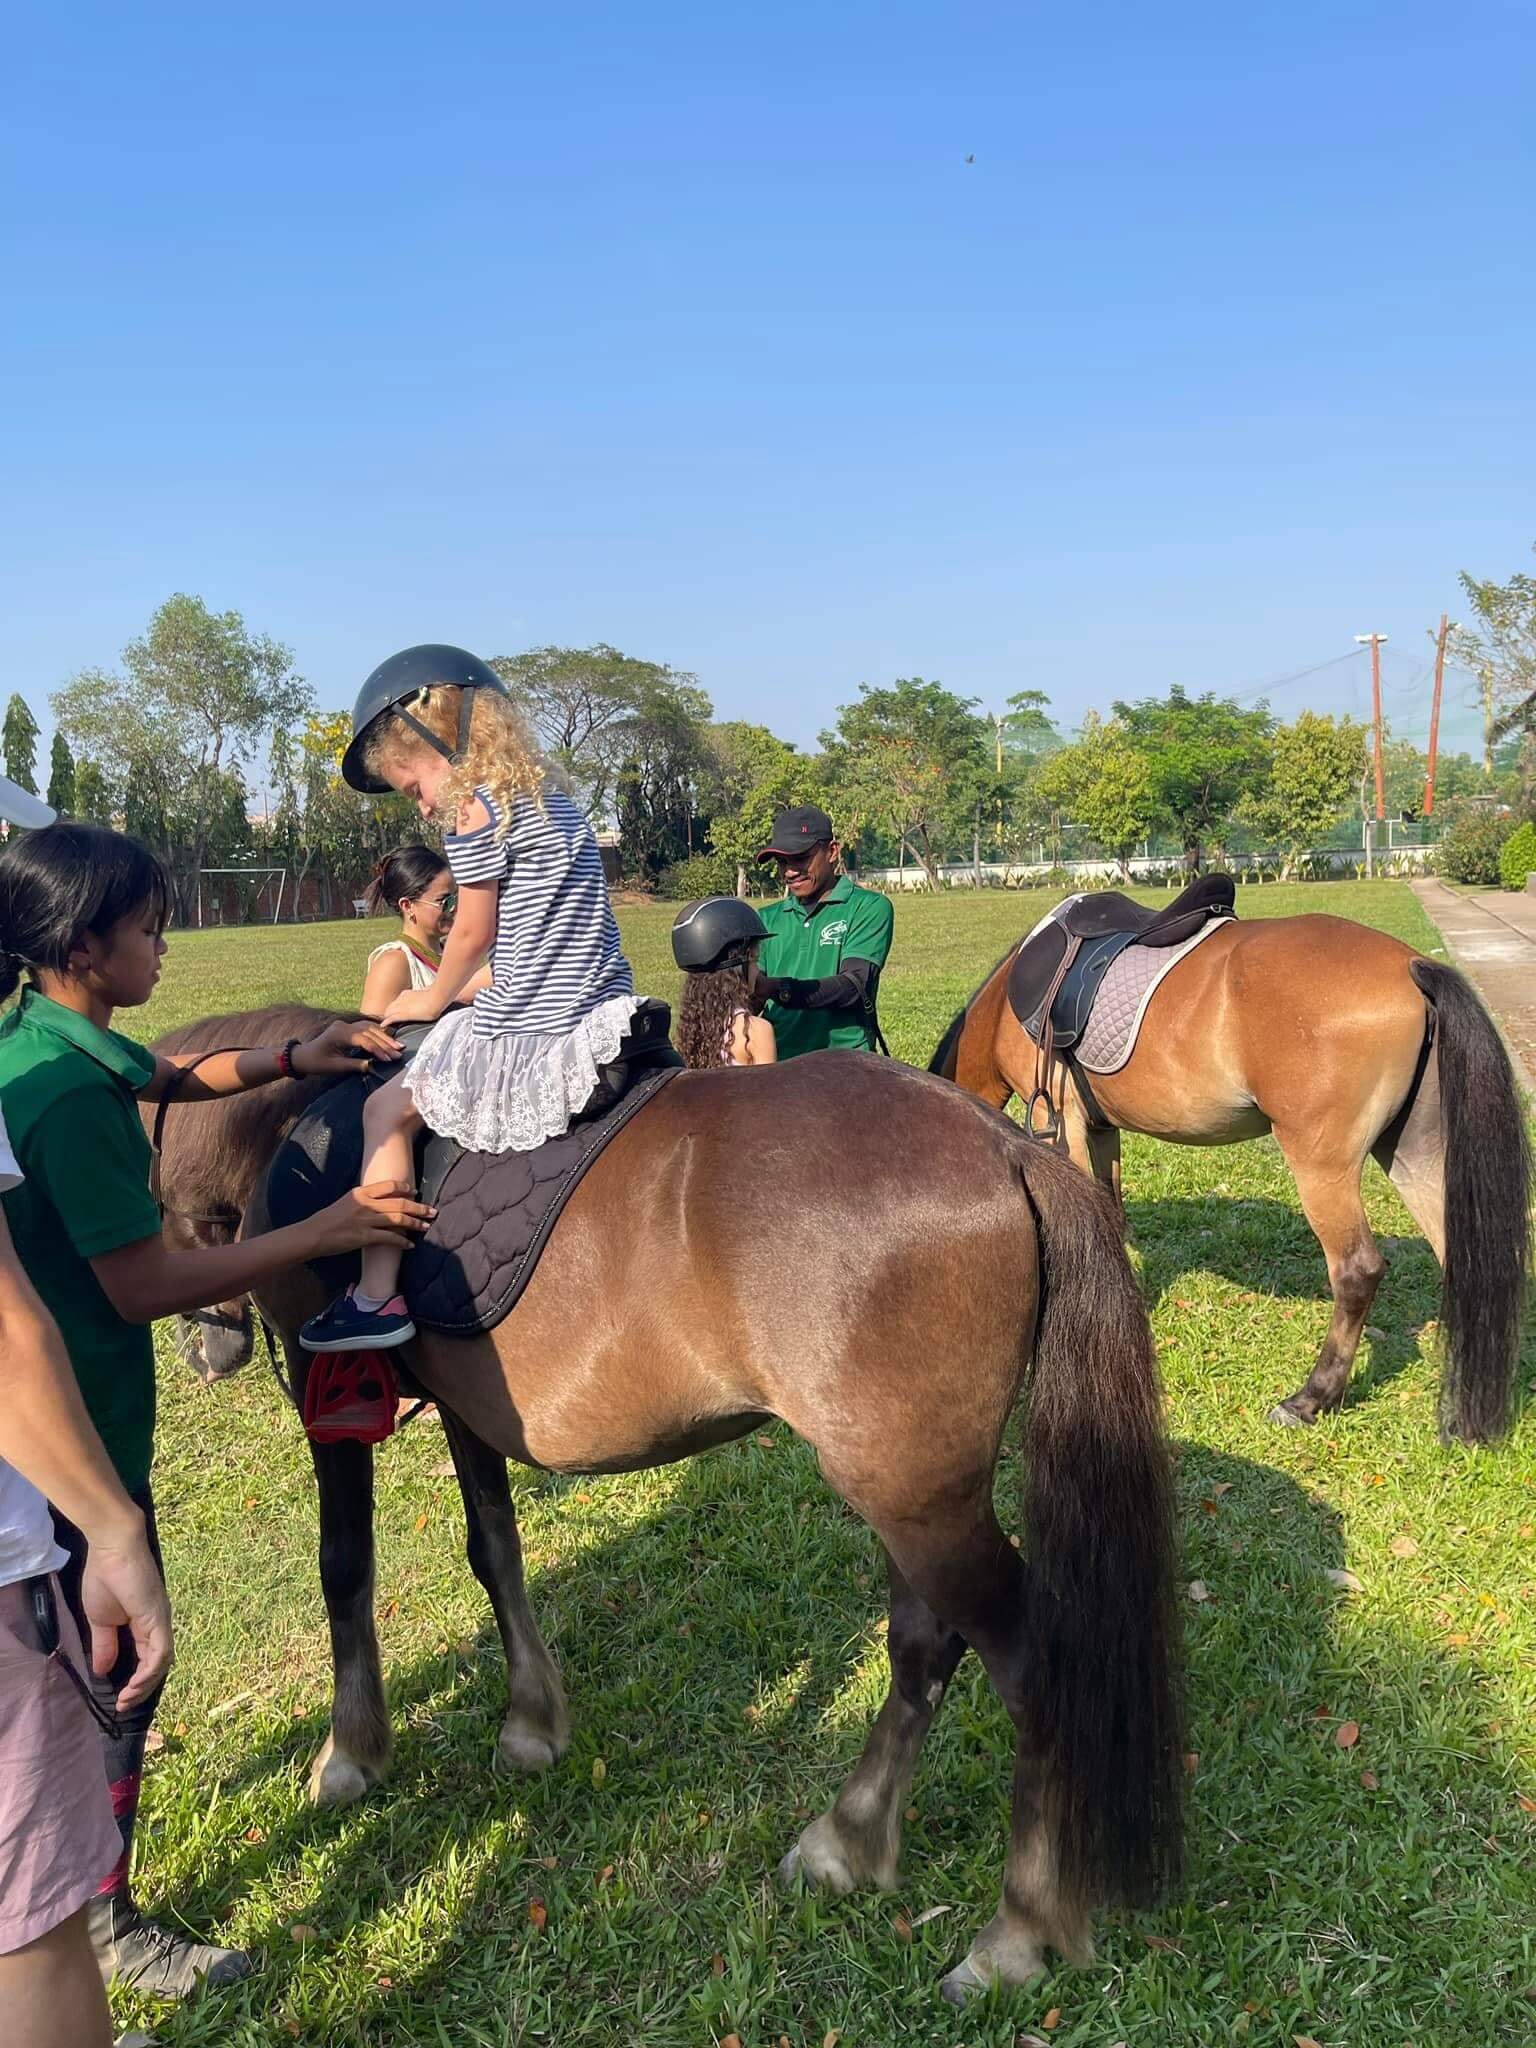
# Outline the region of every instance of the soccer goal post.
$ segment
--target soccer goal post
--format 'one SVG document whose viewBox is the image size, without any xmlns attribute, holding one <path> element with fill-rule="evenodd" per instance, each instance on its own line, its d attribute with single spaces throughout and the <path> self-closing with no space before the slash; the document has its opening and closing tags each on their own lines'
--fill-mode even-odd
<svg viewBox="0 0 1536 2048">
<path fill-rule="evenodd" d="M 203 868 L 198 871 L 196 898 L 196 922 L 199 929 L 210 923 L 222 925 L 269 921 L 274 924 L 279 921 L 288 879 L 286 867 L 238 867 Z"/>
</svg>

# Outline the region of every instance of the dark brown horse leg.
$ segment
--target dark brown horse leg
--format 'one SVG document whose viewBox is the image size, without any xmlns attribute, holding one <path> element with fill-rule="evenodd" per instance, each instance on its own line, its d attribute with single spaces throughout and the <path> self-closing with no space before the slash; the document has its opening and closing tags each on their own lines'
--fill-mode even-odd
<svg viewBox="0 0 1536 2048">
<path fill-rule="evenodd" d="M 331 1729 L 310 1773 L 310 1797 L 321 1806 L 354 1802 L 385 1774 L 392 1745 L 374 1618 L 373 1452 L 369 1445 L 346 1442 L 310 1445 L 319 1488 L 321 1581 L 330 1625 L 334 1674 Z"/>
<path fill-rule="evenodd" d="M 1330 1329 L 1305 1385 L 1272 1409 L 1269 1420 L 1288 1426 L 1308 1425 L 1341 1404 L 1365 1321 L 1387 1266 L 1365 1216 L 1360 1191 L 1361 1160 L 1333 1158 L 1323 1162 L 1305 1154 L 1277 1128 L 1276 1135 L 1292 1169 L 1303 1208 L 1325 1254 L 1335 1307 Z"/>
<path fill-rule="evenodd" d="M 903 1811 L 919 1752 L 966 1645 L 963 1637 L 940 1621 L 914 1591 L 887 1553 L 890 1588 L 889 1650 L 892 1685 L 860 1759 L 830 1810 L 810 1824 L 780 1865 L 780 1877 L 789 1883 L 797 1874 L 840 1894 L 865 1885 L 891 1890 L 897 1882 Z"/>
<path fill-rule="evenodd" d="M 963 1555 L 943 1555 L 931 1575 L 909 1556 L 906 1563 L 925 1590 L 957 1618 L 960 1633 L 981 1658 L 1014 1723 L 1016 1732 L 1012 1822 L 1001 1898 L 997 1912 L 941 1987 L 947 1999 L 957 2003 L 995 1981 L 1020 1985 L 1046 1968 L 1045 1951 L 1052 1947 L 1076 1964 L 1092 1960 L 1090 1903 L 1069 1895 L 1055 1870 L 1052 1792 L 1032 1742 L 1026 1696 L 1027 1659 L 1034 1653 L 1024 1629 L 1025 1565 L 997 1526 L 988 1501 L 975 1519 L 975 1538 Z"/>
<path fill-rule="evenodd" d="M 569 1744 L 569 1727 L 565 1697 L 559 1674 L 534 1620 L 526 1598 L 519 1530 L 508 1483 L 506 1462 L 450 1410 L 439 1405 L 465 1506 L 468 1562 L 492 1603 L 506 1659 L 509 1683 L 509 1708 L 498 1739 L 498 1755 L 512 1768 L 532 1771 L 553 1765 Z"/>
</svg>

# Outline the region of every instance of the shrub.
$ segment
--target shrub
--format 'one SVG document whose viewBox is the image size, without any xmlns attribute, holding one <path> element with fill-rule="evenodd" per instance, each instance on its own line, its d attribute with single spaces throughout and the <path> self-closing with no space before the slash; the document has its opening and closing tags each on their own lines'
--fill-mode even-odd
<svg viewBox="0 0 1536 2048">
<path fill-rule="evenodd" d="M 1438 872 L 1448 880 L 1467 885 L 1495 888 L 1501 884 L 1500 853 L 1515 828 L 1511 818 L 1482 810 L 1466 812 L 1454 822 L 1441 838 L 1438 848 Z"/>
<path fill-rule="evenodd" d="M 1536 870 L 1536 822 L 1528 820 L 1517 828 L 1504 843 L 1499 856 L 1499 863 L 1502 886 L 1507 890 L 1525 890 L 1527 875 Z"/>
<path fill-rule="evenodd" d="M 737 865 L 731 857 L 713 853 L 698 853 L 661 871 L 657 886 L 657 895 L 664 900 L 687 902 L 705 897 L 736 894 Z M 771 869 L 761 868 L 754 863 L 747 866 L 748 891 L 754 896 L 778 889 Z"/>
</svg>

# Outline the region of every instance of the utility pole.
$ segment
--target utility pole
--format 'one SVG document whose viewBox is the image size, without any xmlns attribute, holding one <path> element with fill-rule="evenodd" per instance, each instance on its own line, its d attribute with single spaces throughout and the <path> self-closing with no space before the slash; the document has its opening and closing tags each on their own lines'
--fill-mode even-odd
<svg viewBox="0 0 1536 2048">
<path fill-rule="evenodd" d="M 1374 633 L 1354 636 L 1357 644 L 1369 644 L 1371 649 L 1373 711 L 1373 747 L 1375 794 L 1375 816 L 1378 823 L 1385 820 L 1384 796 L 1382 711 L 1379 649 L 1390 636 Z"/>
<path fill-rule="evenodd" d="M 1429 739 L 1425 798 L 1423 810 L 1424 819 L 1428 820 L 1433 814 L 1435 776 L 1438 745 L 1438 731 L 1449 626 L 1447 615 L 1442 612 L 1437 633 L 1432 704 Z"/>
</svg>

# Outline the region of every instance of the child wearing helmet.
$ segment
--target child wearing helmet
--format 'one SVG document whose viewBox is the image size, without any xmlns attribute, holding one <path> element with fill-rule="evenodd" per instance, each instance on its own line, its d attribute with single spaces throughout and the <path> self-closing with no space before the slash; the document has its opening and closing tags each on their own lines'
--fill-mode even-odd
<svg viewBox="0 0 1536 2048">
<path fill-rule="evenodd" d="M 675 920 L 672 935 L 674 958 L 685 975 L 677 1035 L 679 1051 L 689 1068 L 767 1065 L 777 1060 L 774 1026 L 761 1013 L 769 991 L 757 965 L 757 951 L 768 934 L 755 909 L 733 897 L 714 897 L 688 904 Z"/>
<path fill-rule="evenodd" d="M 432 645 L 407 650 L 379 667 L 360 693 L 342 775 L 365 794 L 397 790 L 445 827 L 444 854 L 458 893 L 457 913 L 430 986 L 402 991 L 386 1007 L 386 1022 L 431 1021 L 434 1025 L 405 1072 L 372 1095 L 365 1106 L 363 1179 L 414 1184 L 413 1140 L 423 1125 L 477 1152 L 529 1151 L 564 1131 L 584 1109 L 629 1029 L 638 1002 L 608 897 L 599 848 L 585 815 L 550 773 L 494 671 L 463 649 Z M 398 1289 L 399 1256 L 376 1246 L 383 1256 L 365 1255 L 358 1284 L 303 1327 L 300 1342 L 312 1352 L 393 1348 L 416 1334 Z M 491 979 L 468 1008 L 451 1009 L 490 951 Z"/>
</svg>

